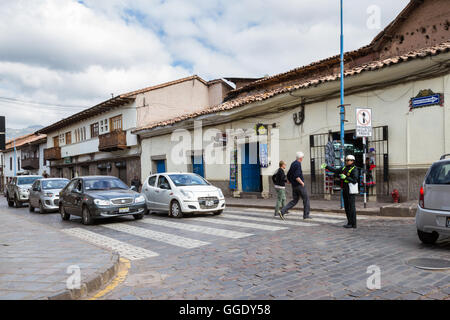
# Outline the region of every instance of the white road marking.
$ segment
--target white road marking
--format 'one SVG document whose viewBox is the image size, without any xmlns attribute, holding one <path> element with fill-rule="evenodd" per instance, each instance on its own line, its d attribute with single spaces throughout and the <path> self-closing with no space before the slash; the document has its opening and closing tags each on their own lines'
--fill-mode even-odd
<svg viewBox="0 0 450 320">
<path fill-rule="evenodd" d="M 316 219 L 315 214 L 311 214 L 312 219 L 307 220 L 305 221 L 309 221 L 306 223 L 320 222 L 331 223 L 333 224 L 342 223 L 347 220 L 343 219 L 337 219 L 317 218 Z M 302 216 L 298 215 L 293 215 L 291 212 L 290 214 L 286 214 L 284 217 L 286 222 L 293 222 L 297 221 L 304 220 Z M 252 212 L 241 212 L 241 214 L 242 214 L 261 217 L 262 216 L 269 217 L 269 215 L 262 215 L 258 213 Z M 238 212 L 234 212 L 232 213 L 228 211 L 227 213 L 233 215 L 237 215 L 240 213 Z"/>
<path fill-rule="evenodd" d="M 226 225 L 241 227 L 248 228 L 258 229 L 270 231 L 276 231 L 288 229 L 287 227 L 270 226 L 266 225 L 259 224 L 249 223 L 238 221 L 231 221 L 225 220 L 222 218 L 216 217 L 213 217 L 209 218 L 195 218 L 191 221 L 195 221 L 211 223 Z"/>
<path fill-rule="evenodd" d="M 150 224 L 162 226 L 172 228 L 189 231 L 201 233 L 210 235 L 224 237 L 234 239 L 238 239 L 250 236 L 254 235 L 253 234 L 234 231 L 229 230 L 225 229 L 214 228 L 197 225 L 187 224 L 179 222 L 166 221 L 161 219 L 146 219 L 139 222 Z"/>
<path fill-rule="evenodd" d="M 237 208 L 230 210 L 229 208 L 224 212 L 245 213 L 259 213 L 257 212 L 271 213 L 273 216 L 274 210 L 267 209 L 251 208 L 252 209 L 246 208 L 239 209 Z M 312 211 L 314 212 L 311 212 L 311 216 L 323 217 L 328 218 L 332 218 L 346 220 L 346 218 L 345 213 L 341 214 L 326 213 L 316 212 Z M 296 216 L 302 219 L 303 212 L 299 211 L 295 211 L 295 213 L 291 213 L 286 216 L 291 215 Z M 360 220 L 366 220 L 370 218 L 366 216 L 365 216 L 357 215 L 357 219 Z"/>
<path fill-rule="evenodd" d="M 139 247 L 134 246 L 118 240 L 108 237 L 80 228 L 63 229 L 62 231 L 65 233 L 76 237 L 91 243 L 97 246 L 118 252 L 121 256 L 130 260 L 138 260 L 153 257 L 159 256 L 159 254 L 155 252 Z"/>
<path fill-rule="evenodd" d="M 113 224 L 103 225 L 103 227 L 126 233 L 153 240 L 184 248 L 189 249 L 195 248 L 206 245 L 211 243 L 179 236 L 172 234 L 155 231 L 133 226 L 127 224 L 121 223 L 115 223 Z"/>
<path fill-rule="evenodd" d="M 270 218 L 270 217 L 265 218 L 251 217 L 242 215 L 234 214 L 229 214 L 229 216 L 227 212 L 227 214 L 222 214 L 223 218 L 232 219 L 248 220 L 261 222 L 279 224 L 286 225 L 307 226 L 318 226 L 318 224 L 316 224 L 305 222 L 284 220 L 281 220 L 279 216 Z"/>
</svg>

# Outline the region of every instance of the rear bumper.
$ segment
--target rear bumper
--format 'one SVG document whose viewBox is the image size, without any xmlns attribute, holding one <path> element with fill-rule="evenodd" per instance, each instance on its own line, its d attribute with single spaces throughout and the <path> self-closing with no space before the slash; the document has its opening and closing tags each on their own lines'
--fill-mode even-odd
<svg viewBox="0 0 450 320">
<path fill-rule="evenodd" d="M 450 217 L 450 211 L 444 211 L 425 209 L 418 206 L 416 213 L 416 223 L 417 229 L 427 233 L 436 232 L 440 235 L 446 236 L 450 236 L 450 227 L 446 227 L 446 222 L 448 217 Z"/>
</svg>

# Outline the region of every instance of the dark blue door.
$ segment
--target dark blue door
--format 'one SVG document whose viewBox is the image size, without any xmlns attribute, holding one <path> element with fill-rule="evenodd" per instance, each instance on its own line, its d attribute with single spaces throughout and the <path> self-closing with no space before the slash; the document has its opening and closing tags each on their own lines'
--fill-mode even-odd
<svg viewBox="0 0 450 320">
<path fill-rule="evenodd" d="M 165 161 L 166 160 L 158 160 L 156 161 L 157 169 L 157 173 L 162 173 L 166 172 Z"/>
<path fill-rule="evenodd" d="M 242 166 L 241 164 L 242 172 L 242 188 L 244 192 L 261 192 L 261 186 L 260 167 L 258 153 L 256 148 L 257 144 L 253 144 L 251 149 L 249 144 L 245 144 L 244 149 L 243 147 L 244 154 L 242 154 Z"/>
<path fill-rule="evenodd" d="M 195 173 L 203 177 L 204 177 L 204 169 L 203 156 L 192 156 L 193 173 Z"/>
</svg>

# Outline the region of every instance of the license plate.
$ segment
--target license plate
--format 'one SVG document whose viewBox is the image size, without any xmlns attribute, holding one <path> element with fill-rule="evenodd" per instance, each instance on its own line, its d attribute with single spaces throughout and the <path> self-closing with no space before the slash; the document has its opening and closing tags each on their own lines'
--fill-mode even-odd
<svg viewBox="0 0 450 320">
<path fill-rule="evenodd" d="M 446 227 L 449 228 L 450 228 L 450 217 L 447 217 L 446 220 Z"/>
<path fill-rule="evenodd" d="M 206 201 L 206 206 L 210 207 L 214 205 L 214 201 Z"/>
<path fill-rule="evenodd" d="M 119 208 L 119 213 L 125 213 L 130 212 L 130 208 Z"/>
</svg>

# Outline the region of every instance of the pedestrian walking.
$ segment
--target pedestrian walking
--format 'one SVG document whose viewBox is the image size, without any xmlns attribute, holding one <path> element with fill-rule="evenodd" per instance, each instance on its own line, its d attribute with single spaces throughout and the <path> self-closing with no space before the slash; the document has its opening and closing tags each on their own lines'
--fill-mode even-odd
<svg viewBox="0 0 450 320">
<path fill-rule="evenodd" d="M 304 152 L 297 152 L 295 161 L 291 165 L 287 175 L 288 180 L 292 186 L 293 200 L 291 201 L 278 212 L 279 216 L 284 220 L 284 215 L 292 208 L 296 205 L 301 197 L 303 200 L 304 211 L 303 215 L 303 219 L 310 219 L 310 206 L 309 197 L 305 185 L 304 180 L 301 163 L 302 163 L 304 156 Z"/>
<path fill-rule="evenodd" d="M 343 195 L 345 210 L 348 222 L 347 224 L 342 227 L 349 228 L 357 228 L 357 223 L 355 201 L 355 196 L 358 192 L 358 170 L 354 163 L 355 163 L 355 157 L 352 155 L 348 155 L 345 160 L 345 165 L 343 168 L 337 169 L 329 166 L 324 163 L 321 167 L 335 173 L 335 174 L 339 174 L 339 178 L 341 179 L 341 186 L 343 189 Z"/>
<path fill-rule="evenodd" d="M 140 180 L 136 174 L 133 179 L 131 181 L 131 186 L 134 187 L 136 192 L 140 192 L 140 189 L 142 185 Z"/>
<path fill-rule="evenodd" d="M 275 212 L 274 216 L 278 216 L 278 211 L 285 206 L 286 200 L 286 194 L 285 185 L 287 181 L 286 175 L 284 170 L 286 169 L 286 164 L 283 160 L 279 162 L 279 167 L 278 169 L 272 177 L 272 180 L 274 184 L 274 187 L 277 193 L 277 200 L 275 208 Z"/>
</svg>

